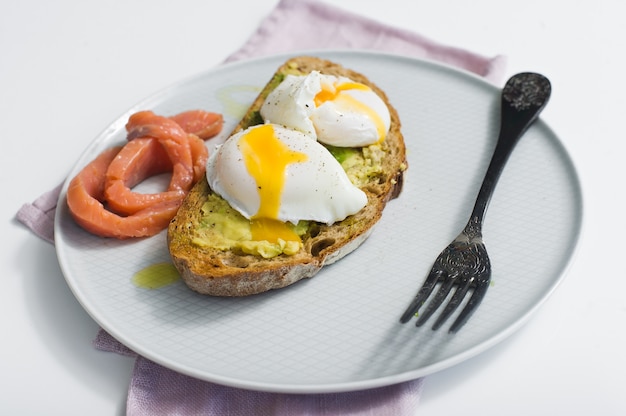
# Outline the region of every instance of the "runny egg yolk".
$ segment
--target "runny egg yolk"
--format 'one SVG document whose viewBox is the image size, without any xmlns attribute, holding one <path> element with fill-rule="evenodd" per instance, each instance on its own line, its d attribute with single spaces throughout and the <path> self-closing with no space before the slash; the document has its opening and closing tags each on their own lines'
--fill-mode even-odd
<svg viewBox="0 0 626 416">
<path fill-rule="evenodd" d="M 314 98 L 314 102 L 317 108 L 328 101 L 332 101 L 336 104 L 345 108 L 353 109 L 368 116 L 374 122 L 378 133 L 379 141 L 384 141 L 386 134 L 386 130 L 384 122 L 377 112 L 349 94 L 341 93 L 345 91 L 354 90 L 370 91 L 371 88 L 363 84 L 355 82 L 343 82 L 345 83 L 334 84 L 332 90 L 323 84 L 322 89 Z"/>
<path fill-rule="evenodd" d="M 248 172 L 256 182 L 260 200 L 259 211 L 251 218 L 251 230 L 253 240 L 258 241 L 266 240 L 275 244 L 279 239 L 285 241 L 301 241 L 299 236 L 283 222 L 278 219 L 281 197 L 286 178 L 285 171 L 289 164 L 307 161 L 308 156 L 304 153 L 297 152 L 292 150 L 277 138 L 273 126 L 268 124 L 251 130 L 243 136 L 239 142 L 239 147 L 244 159 L 244 163 Z"/>
</svg>

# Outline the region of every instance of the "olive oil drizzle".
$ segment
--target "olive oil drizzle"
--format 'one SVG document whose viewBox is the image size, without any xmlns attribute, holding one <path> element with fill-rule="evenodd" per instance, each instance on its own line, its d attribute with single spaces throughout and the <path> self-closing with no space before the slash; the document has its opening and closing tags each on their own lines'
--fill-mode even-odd
<svg viewBox="0 0 626 416">
<path fill-rule="evenodd" d="M 176 267 L 171 263 L 163 262 L 161 263 L 156 263 L 143 268 L 133 275 L 132 282 L 135 286 L 145 289 L 156 289 L 164 287 L 174 283 L 181 279 Z"/>
</svg>

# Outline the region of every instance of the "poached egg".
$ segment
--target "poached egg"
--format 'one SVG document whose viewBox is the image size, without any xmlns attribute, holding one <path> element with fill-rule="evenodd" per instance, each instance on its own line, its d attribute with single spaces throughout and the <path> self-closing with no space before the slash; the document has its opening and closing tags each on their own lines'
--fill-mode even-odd
<svg viewBox="0 0 626 416">
<path fill-rule="evenodd" d="M 290 230 L 286 223 L 296 224 L 301 220 L 309 220 L 329 224 L 340 221 L 362 209 L 367 203 L 367 195 L 352 183 L 339 163 L 324 146 L 305 133 L 272 123 L 267 123 L 250 127 L 231 136 L 212 154 L 207 163 L 206 175 L 211 188 L 247 219 L 251 220 L 253 239 L 274 242 L 280 239 L 287 241 L 300 241 L 300 237 Z"/>
<path fill-rule="evenodd" d="M 300 131 L 325 144 L 341 147 L 359 147 L 371 145 L 384 140 L 391 123 L 389 110 L 383 100 L 369 87 L 348 78 L 322 74 L 317 70 L 305 75 L 288 75 L 268 96 L 260 110 L 262 118 L 266 121 Z"/>
</svg>

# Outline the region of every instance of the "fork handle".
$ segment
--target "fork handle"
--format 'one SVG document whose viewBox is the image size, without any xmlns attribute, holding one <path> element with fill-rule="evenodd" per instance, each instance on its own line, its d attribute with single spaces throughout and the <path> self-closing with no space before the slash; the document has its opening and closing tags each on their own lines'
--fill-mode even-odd
<svg viewBox="0 0 626 416">
<path fill-rule="evenodd" d="M 497 183 L 505 165 L 516 144 L 529 127 L 537 118 L 547 103 L 551 92 L 551 85 L 548 79 L 540 74 L 532 73 L 521 73 L 511 77 L 503 88 L 501 96 L 501 111 L 500 130 L 496 146 L 481 186 L 467 227 L 480 236 L 484 217 Z"/>
</svg>

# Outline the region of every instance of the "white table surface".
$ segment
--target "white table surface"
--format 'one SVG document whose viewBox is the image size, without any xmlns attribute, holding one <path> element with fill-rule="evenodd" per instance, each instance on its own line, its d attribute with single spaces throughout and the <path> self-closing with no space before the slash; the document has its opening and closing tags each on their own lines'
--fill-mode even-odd
<svg viewBox="0 0 626 416">
<path fill-rule="evenodd" d="M 0 293 L 1 327 L 5 335 L 0 345 L 0 414 L 47 415 L 123 415 L 133 359 L 97 351 L 90 345 L 98 328 L 70 292 L 61 273 L 53 247 L 34 236 L 13 218 L 20 205 L 58 184 L 93 137 L 129 107 L 164 86 L 217 65 L 244 43 L 277 0 L 211 2 L 207 0 L 89 2 L 73 0 L 35 1 L 3 1 L 0 7 L 0 178 L 2 190 L 2 289 Z M 626 207 L 624 200 L 625 155 L 626 33 L 622 3 L 617 0 L 504 2 L 494 0 L 402 1 L 338 0 L 337 5 L 422 34 L 439 41 L 489 56 L 500 54 L 508 56 L 507 76 L 525 70 L 541 71 L 553 81 L 553 97 L 541 116 L 562 139 L 580 173 L 585 199 L 585 229 L 576 256 L 563 283 L 522 329 L 486 352 L 458 365 L 427 377 L 418 415 L 626 415 L 626 277 L 623 266 Z"/>
</svg>

